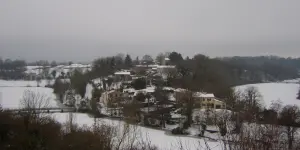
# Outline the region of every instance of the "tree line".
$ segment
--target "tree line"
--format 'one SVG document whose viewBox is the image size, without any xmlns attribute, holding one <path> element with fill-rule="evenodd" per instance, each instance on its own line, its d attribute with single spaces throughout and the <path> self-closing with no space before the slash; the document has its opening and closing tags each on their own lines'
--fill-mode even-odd
<svg viewBox="0 0 300 150">
<path fill-rule="evenodd" d="M 24 76 L 24 72 L 26 69 L 26 62 L 22 60 L 14 60 L 8 59 L 4 60 L 0 59 L 0 78 L 5 79 L 22 79 Z"/>
</svg>

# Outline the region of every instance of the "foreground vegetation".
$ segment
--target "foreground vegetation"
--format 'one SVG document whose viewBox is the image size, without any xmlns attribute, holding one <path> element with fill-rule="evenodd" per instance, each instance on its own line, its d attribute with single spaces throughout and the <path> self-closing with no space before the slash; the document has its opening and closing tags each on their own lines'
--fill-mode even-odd
<svg viewBox="0 0 300 150">
<path fill-rule="evenodd" d="M 23 114 L 15 114 L 0 110 L 0 149 L 3 150 L 41 150 L 112 150 L 152 150 L 157 149 L 151 145 L 149 141 L 144 141 L 133 136 L 136 132 L 128 127 L 122 131 L 114 127 L 102 124 L 95 120 L 95 124 L 91 127 L 83 126 L 85 127 L 80 127 L 74 124 L 73 125 L 72 114 L 70 114 L 70 118 L 66 124 L 61 124 L 59 123 L 49 116 L 45 115 L 29 113 Z M 119 136 L 121 131 L 123 136 Z"/>
</svg>

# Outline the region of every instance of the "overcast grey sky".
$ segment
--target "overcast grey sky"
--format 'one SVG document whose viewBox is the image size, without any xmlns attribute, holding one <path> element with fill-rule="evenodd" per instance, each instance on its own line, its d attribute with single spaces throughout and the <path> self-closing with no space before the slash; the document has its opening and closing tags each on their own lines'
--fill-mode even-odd
<svg viewBox="0 0 300 150">
<path fill-rule="evenodd" d="M 30 61 L 43 59 L 63 61 L 61 60 L 69 60 L 88 61 L 100 56 L 106 56 L 118 53 L 128 53 L 135 56 L 145 54 L 155 55 L 160 52 L 169 51 L 177 51 L 187 55 L 193 55 L 199 53 L 205 54 L 213 57 L 218 56 L 249 55 L 275 55 L 300 57 L 300 0 L 294 0 L 170 0 L 0 0 L 0 54 L 1 58 L 25 59 Z"/>
</svg>

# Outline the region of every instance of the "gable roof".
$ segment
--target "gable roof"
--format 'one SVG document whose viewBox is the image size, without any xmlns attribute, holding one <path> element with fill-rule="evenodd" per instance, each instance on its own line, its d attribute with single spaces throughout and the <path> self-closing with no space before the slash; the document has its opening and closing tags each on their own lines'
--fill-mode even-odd
<svg viewBox="0 0 300 150">
<path fill-rule="evenodd" d="M 214 98 L 215 97 L 213 93 L 206 93 L 200 92 L 196 92 L 194 95 L 194 97 L 207 98 Z"/>
</svg>

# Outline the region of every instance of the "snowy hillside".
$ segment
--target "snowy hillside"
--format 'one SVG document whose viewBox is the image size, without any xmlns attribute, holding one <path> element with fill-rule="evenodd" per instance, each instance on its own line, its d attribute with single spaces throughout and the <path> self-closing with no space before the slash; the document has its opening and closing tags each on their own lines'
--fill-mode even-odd
<svg viewBox="0 0 300 150">
<path fill-rule="evenodd" d="M 299 88 L 299 84 L 291 83 L 262 83 L 260 84 L 253 84 L 238 86 L 237 85 L 236 90 L 241 90 L 241 91 L 247 88 L 248 87 L 252 86 L 257 88 L 262 96 L 262 98 L 264 101 L 265 106 L 268 107 L 271 105 L 272 101 L 274 101 L 278 100 L 282 101 L 283 105 L 295 105 L 293 104 L 300 106 L 300 100 L 298 100 L 296 99 Z"/>
</svg>

